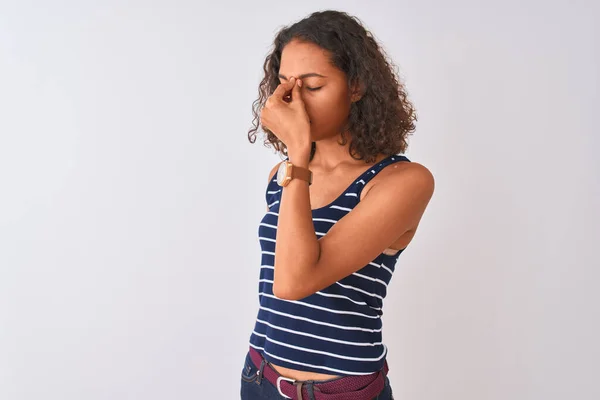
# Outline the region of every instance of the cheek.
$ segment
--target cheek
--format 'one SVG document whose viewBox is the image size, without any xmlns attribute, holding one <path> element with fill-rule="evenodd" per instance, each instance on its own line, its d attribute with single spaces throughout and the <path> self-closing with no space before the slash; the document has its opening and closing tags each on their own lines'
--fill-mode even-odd
<svg viewBox="0 0 600 400">
<path fill-rule="evenodd" d="M 328 126 L 336 125 L 345 120 L 347 117 L 349 110 L 349 102 L 342 96 L 336 93 L 336 94 L 316 92 L 316 93 L 305 96 L 304 100 L 306 109 L 309 117 L 313 125 Z"/>
</svg>

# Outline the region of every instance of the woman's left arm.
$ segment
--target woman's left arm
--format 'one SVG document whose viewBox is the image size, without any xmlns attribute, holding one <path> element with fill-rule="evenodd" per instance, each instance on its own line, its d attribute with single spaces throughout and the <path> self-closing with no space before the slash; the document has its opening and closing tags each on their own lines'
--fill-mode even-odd
<svg viewBox="0 0 600 400">
<path fill-rule="evenodd" d="M 280 204 L 276 244 L 273 292 L 276 297 L 291 300 L 301 299 L 327 287 L 362 268 L 375 258 L 386 248 L 403 234 L 417 226 L 432 196 L 434 189 L 434 178 L 428 169 L 417 163 L 411 162 L 404 167 L 387 175 L 374 185 L 354 209 L 332 226 L 326 235 L 317 240 L 313 224 L 308 182 L 294 178 L 283 190 Z M 289 161 L 307 169 L 309 160 L 310 148 L 288 149 Z"/>
</svg>

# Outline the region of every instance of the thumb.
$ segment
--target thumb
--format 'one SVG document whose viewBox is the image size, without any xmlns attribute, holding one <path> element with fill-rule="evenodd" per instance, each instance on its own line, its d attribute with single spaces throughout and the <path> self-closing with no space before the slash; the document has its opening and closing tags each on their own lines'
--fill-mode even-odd
<svg viewBox="0 0 600 400">
<path fill-rule="evenodd" d="M 304 105 L 303 103 L 302 92 L 301 87 L 303 83 L 300 79 L 296 79 L 296 80 L 292 89 L 292 101 L 293 103 L 297 103 L 300 105 Z"/>
<path fill-rule="evenodd" d="M 286 82 L 279 84 L 271 96 L 276 99 L 279 100 L 283 100 L 287 93 L 291 90 L 292 90 L 296 83 L 295 79 L 293 78 L 292 78 Z"/>
</svg>

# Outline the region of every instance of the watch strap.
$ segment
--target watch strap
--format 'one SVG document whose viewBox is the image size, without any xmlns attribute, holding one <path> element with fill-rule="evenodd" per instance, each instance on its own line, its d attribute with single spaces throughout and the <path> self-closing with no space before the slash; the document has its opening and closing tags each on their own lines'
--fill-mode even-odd
<svg viewBox="0 0 600 400">
<path fill-rule="evenodd" d="M 305 181 L 309 183 L 309 185 L 312 184 L 312 171 L 306 168 L 300 167 L 296 165 L 290 164 L 292 165 L 291 172 L 291 178 L 294 179 L 300 179 Z"/>
</svg>

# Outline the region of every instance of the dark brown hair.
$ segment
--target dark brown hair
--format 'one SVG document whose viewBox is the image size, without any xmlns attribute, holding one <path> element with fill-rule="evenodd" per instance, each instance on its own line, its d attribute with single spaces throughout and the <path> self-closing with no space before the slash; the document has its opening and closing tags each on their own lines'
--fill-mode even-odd
<svg viewBox="0 0 600 400">
<path fill-rule="evenodd" d="M 263 144 L 267 147 L 272 146 L 279 152 L 287 156 L 287 147 L 274 134 L 260 125 L 260 113 L 266 101 L 279 84 L 278 77 L 283 47 L 294 39 L 315 44 L 329 52 L 332 64 L 346 74 L 349 86 L 353 83 L 359 83 L 363 90 L 362 98 L 356 102 L 352 103 L 346 127 L 352 138 L 349 151 L 353 158 L 367 162 L 373 162 L 380 153 L 388 155 L 404 153 L 408 145 L 407 138 L 415 129 L 416 114 L 412 104 L 407 99 L 406 90 L 397 77 L 395 65 L 390 61 L 371 33 L 367 31 L 358 18 L 351 16 L 344 12 L 329 10 L 312 13 L 306 18 L 289 26 L 282 28 L 276 35 L 271 53 L 267 55 L 263 68 L 265 74 L 259 86 L 259 98 L 253 102 L 253 126 L 248 132 L 248 138 L 251 143 L 255 142 L 259 126 L 266 134 Z M 343 135 L 341 145 L 347 144 L 347 138 Z M 315 145 L 313 141 L 311 160 L 315 150 Z"/>
</svg>

